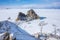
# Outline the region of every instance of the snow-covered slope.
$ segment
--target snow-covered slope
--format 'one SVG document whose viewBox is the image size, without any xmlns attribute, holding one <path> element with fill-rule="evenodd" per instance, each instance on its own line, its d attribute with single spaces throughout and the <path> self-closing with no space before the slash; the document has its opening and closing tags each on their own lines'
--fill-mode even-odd
<svg viewBox="0 0 60 40">
<path fill-rule="evenodd" d="M 7 21 L 2 21 L 2 23 L 1 21 L 2 25 L 0 29 L 0 33 L 3 33 L 7 31 L 8 32 L 11 34 L 13 34 L 13 37 L 16 37 L 17 40 L 35 40 L 35 38 L 27 33 L 27 32 L 22 29 L 15 24 L 11 22 Z"/>
</svg>

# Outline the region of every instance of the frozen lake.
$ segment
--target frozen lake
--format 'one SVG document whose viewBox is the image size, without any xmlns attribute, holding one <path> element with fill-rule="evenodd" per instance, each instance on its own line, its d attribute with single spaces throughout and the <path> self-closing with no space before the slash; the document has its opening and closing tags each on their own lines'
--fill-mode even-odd
<svg viewBox="0 0 60 40">
<path fill-rule="evenodd" d="M 40 17 L 46 17 L 46 19 L 44 19 L 43 21 L 46 21 L 49 24 L 43 28 L 43 32 L 47 32 L 49 30 L 49 31 L 51 32 L 53 29 L 52 29 L 53 27 L 52 27 L 52 24 L 54 24 L 57 25 L 57 27 L 59 27 L 60 28 L 60 9 L 34 9 L 34 10 L 37 13 L 37 15 L 39 15 Z M 11 17 L 11 21 L 14 22 L 17 17 L 17 16 L 19 14 L 19 12 L 22 12 L 24 13 L 27 14 L 27 12 L 29 9 L 0 9 L 0 21 L 7 20 L 8 19 L 8 17 Z M 32 27 L 32 30 L 31 30 L 31 28 L 28 29 L 28 27 L 25 28 L 25 29 L 28 29 L 28 33 L 32 34 L 40 31 L 40 29 L 38 29 L 39 27 L 36 25 Z M 36 28 L 34 29 L 35 26 L 37 26 L 38 28 Z M 26 26 L 27 24 L 25 24 L 25 25 L 23 24 L 23 26 Z M 34 23 L 32 23 L 34 25 Z M 38 21 L 39 22 L 39 21 Z M 37 23 L 37 22 L 36 22 Z M 24 28 L 23 28 L 24 29 Z M 46 29 L 47 28 L 47 29 Z M 35 29 L 36 29 L 36 30 Z M 27 30 L 26 30 L 27 31 Z M 30 31 L 29 30 L 30 30 Z M 33 31 L 32 31 L 33 30 Z M 51 31 L 50 31 L 51 30 Z"/>
</svg>

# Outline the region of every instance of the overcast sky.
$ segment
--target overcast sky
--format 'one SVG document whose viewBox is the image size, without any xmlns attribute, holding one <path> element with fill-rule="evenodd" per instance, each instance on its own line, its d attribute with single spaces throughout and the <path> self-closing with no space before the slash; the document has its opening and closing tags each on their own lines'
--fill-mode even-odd
<svg viewBox="0 0 60 40">
<path fill-rule="evenodd" d="M 29 8 L 56 8 L 60 9 L 60 0 L 0 0 L 0 7 L 15 7 L 16 9 L 16 7 Z"/>
</svg>

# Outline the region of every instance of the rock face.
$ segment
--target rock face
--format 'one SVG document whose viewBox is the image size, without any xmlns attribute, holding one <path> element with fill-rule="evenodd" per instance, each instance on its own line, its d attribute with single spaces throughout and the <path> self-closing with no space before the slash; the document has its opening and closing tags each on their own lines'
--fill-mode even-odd
<svg viewBox="0 0 60 40">
<path fill-rule="evenodd" d="M 32 8 L 31 10 L 28 11 L 26 15 L 24 13 L 20 12 L 19 13 L 17 18 L 16 21 L 20 20 L 23 21 L 21 20 L 26 21 L 36 19 L 40 18 L 39 17 Z"/>
<path fill-rule="evenodd" d="M 38 19 L 39 17 L 35 12 L 33 9 L 29 10 L 27 13 L 27 17 L 30 19 Z"/>
<path fill-rule="evenodd" d="M 16 21 L 21 20 L 26 20 L 26 16 L 27 17 L 24 13 L 20 12 L 19 12 L 18 16 L 16 20 Z"/>
</svg>

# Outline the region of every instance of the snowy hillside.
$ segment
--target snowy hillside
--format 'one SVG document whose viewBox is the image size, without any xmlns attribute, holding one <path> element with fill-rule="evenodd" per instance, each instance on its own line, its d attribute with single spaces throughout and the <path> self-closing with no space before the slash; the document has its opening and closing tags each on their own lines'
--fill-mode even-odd
<svg viewBox="0 0 60 40">
<path fill-rule="evenodd" d="M 15 36 L 17 40 L 30 40 L 28 39 L 33 40 L 35 40 L 35 38 L 27 33 L 27 32 L 20 28 L 15 24 L 11 22 L 7 21 L 2 21 L 2 23 L 1 21 L 2 25 L 0 29 L 0 34 L 6 32 L 6 31 L 10 33 L 11 35 L 12 33 L 14 38 Z"/>
</svg>

